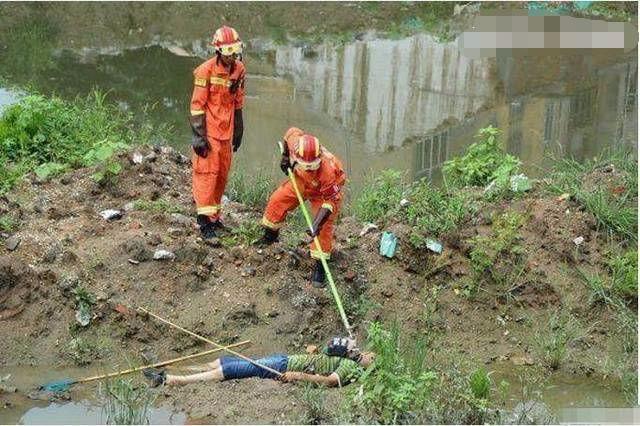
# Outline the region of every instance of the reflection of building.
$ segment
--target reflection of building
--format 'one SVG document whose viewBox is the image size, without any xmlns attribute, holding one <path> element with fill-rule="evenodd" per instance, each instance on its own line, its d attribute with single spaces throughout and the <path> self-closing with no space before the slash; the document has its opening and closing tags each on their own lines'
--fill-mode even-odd
<svg viewBox="0 0 640 426">
<path fill-rule="evenodd" d="M 456 42 L 438 43 L 430 35 L 422 34 L 400 40 L 375 40 L 354 42 L 343 47 L 327 46 L 320 47 L 318 53 L 311 55 L 304 47 L 284 47 L 277 50 L 276 57 L 276 70 L 281 75 L 291 75 L 297 88 L 310 94 L 314 106 L 335 118 L 346 128 L 363 136 L 366 152 L 383 152 L 389 148 L 402 146 L 406 139 L 436 129 L 445 119 L 454 118 L 461 120 L 466 116 L 474 113 L 491 101 L 493 90 L 489 59 L 472 60 L 461 55 Z"/>
</svg>

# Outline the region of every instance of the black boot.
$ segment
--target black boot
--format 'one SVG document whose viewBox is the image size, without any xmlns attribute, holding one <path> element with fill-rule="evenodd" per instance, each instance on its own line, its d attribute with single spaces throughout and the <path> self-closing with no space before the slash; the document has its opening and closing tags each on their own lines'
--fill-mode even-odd
<svg viewBox="0 0 640 426">
<path fill-rule="evenodd" d="M 197 222 L 201 231 L 201 235 L 203 239 L 211 239 L 216 237 L 215 231 L 216 227 L 216 222 L 211 222 L 207 216 L 203 215 L 197 215 Z"/>
<path fill-rule="evenodd" d="M 326 276 L 321 260 L 317 260 L 314 269 L 312 276 L 312 283 L 313 287 L 318 288 L 322 288 L 326 287 L 326 282 L 325 284 Z"/>
<path fill-rule="evenodd" d="M 259 240 L 257 242 L 258 245 L 263 246 L 270 245 L 276 242 L 278 242 L 279 235 L 279 231 L 266 227 L 264 227 L 264 233 L 263 237 Z"/>
</svg>

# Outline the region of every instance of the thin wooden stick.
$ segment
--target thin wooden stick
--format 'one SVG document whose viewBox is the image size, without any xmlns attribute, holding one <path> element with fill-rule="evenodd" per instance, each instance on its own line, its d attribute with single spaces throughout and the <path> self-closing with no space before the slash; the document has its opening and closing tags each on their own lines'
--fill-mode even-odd
<svg viewBox="0 0 640 426">
<path fill-rule="evenodd" d="M 138 307 L 138 310 L 151 316 L 162 322 L 180 330 L 202 341 L 206 342 L 234 355 L 254 365 L 272 373 L 277 375 L 278 377 L 282 377 L 282 373 L 269 367 L 263 365 L 250 358 L 247 357 L 226 347 L 224 347 L 206 338 L 196 334 L 167 320 L 162 318 L 155 314 L 141 307 Z"/>
<path fill-rule="evenodd" d="M 149 368 L 159 367 L 202 356 L 228 349 L 228 348 L 242 346 L 251 343 L 249 339 L 235 344 L 202 352 L 177 358 L 148 365 L 133 368 L 126 370 L 81 379 L 74 382 L 75 383 L 83 383 L 100 379 L 128 374 Z"/>
</svg>

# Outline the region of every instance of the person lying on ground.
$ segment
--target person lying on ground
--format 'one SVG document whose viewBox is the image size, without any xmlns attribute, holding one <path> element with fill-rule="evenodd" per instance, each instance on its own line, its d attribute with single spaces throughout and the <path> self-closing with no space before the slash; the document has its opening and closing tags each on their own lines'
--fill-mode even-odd
<svg viewBox="0 0 640 426">
<path fill-rule="evenodd" d="M 294 382 L 299 381 L 316 383 L 331 387 L 346 385 L 358 379 L 364 371 L 375 360 L 375 354 L 371 352 L 361 352 L 353 346 L 353 340 L 345 338 L 334 338 L 322 353 L 309 353 L 292 355 L 280 354 L 275 354 L 254 360 L 258 363 L 283 374 L 280 376 L 246 360 L 231 356 L 224 356 L 210 363 L 199 366 L 194 366 L 187 368 L 198 373 L 187 375 L 177 375 L 167 374 L 165 370 L 150 369 L 144 370 L 144 376 L 150 380 L 152 387 L 163 385 L 174 386 L 206 381 L 219 381 L 252 377 L 278 379 L 284 382 Z"/>
</svg>

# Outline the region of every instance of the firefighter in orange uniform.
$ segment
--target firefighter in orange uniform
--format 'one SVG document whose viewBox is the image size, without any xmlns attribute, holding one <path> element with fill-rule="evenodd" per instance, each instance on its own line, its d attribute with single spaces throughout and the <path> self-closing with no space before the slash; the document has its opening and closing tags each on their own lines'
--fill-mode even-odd
<svg viewBox="0 0 640 426">
<path fill-rule="evenodd" d="M 332 251 L 334 224 L 342 203 L 342 189 L 346 179 L 342 164 L 338 158 L 321 146 L 317 138 L 297 128 L 291 128 L 285 133 L 280 167 L 286 175 L 289 168 L 293 170 L 296 182 L 303 198 L 310 201 L 313 218 L 313 229 L 306 232 L 311 236 L 318 236 L 321 247 L 316 247 L 315 242 L 311 241 L 310 250 L 311 257 L 317 259 L 312 276 L 313 287 L 321 288 L 325 286 L 325 273 L 320 260 L 323 256 L 327 261 Z M 278 240 L 279 230 L 282 226 L 288 213 L 295 209 L 299 203 L 291 181 L 286 179 L 271 196 L 262 219 L 265 232 L 261 244 L 270 244 Z"/>
<path fill-rule="evenodd" d="M 245 68 L 241 60 L 243 44 L 234 28 L 223 26 L 216 31 L 211 44 L 215 47 L 215 56 L 197 67 L 194 72 L 194 87 L 190 109 L 190 122 L 193 133 L 192 147 L 194 152 L 192 159 L 193 169 L 193 179 L 192 188 L 197 210 L 197 219 L 203 238 L 211 238 L 215 236 L 215 229 L 223 227 L 220 221 L 221 199 L 224 192 L 231 164 L 232 153 L 237 151 L 242 141 L 243 131 L 243 122 L 242 111 L 244 100 Z"/>
</svg>

